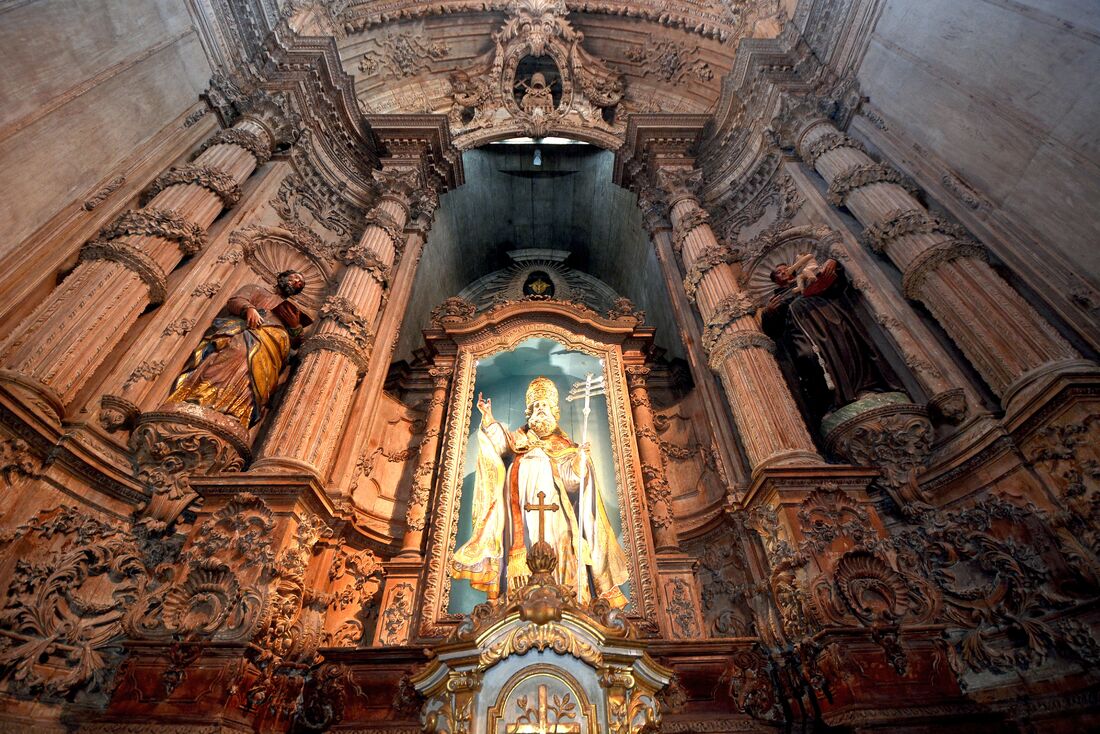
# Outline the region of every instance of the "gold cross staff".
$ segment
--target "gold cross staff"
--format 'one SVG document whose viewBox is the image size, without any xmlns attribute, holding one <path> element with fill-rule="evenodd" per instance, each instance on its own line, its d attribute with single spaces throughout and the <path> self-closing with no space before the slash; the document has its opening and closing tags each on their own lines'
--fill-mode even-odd
<svg viewBox="0 0 1100 734">
<path fill-rule="evenodd" d="M 527 503 L 523 506 L 526 512 L 535 511 L 539 512 L 539 542 L 544 542 L 545 512 L 548 511 L 555 512 L 559 510 L 559 505 L 555 504 L 545 504 L 545 492 L 540 490 L 537 494 L 538 504 Z"/>
</svg>

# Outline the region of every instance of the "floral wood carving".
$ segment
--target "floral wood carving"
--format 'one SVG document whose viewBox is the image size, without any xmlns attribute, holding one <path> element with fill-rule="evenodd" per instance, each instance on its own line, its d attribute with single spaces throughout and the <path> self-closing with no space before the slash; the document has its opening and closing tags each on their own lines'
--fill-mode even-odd
<svg viewBox="0 0 1100 734">
<path fill-rule="evenodd" d="M 0 539 L 0 559 L 15 559 L 13 574 L 0 615 L 0 673 L 18 689 L 51 697 L 106 692 L 122 655 L 123 619 L 126 610 L 144 595 L 151 578 L 141 559 L 142 555 L 134 536 L 125 530 L 92 517 L 84 510 L 70 505 L 43 511 Z"/>
<path fill-rule="evenodd" d="M 423 29 L 417 32 L 407 31 L 387 34 L 376 38 L 378 49 L 365 52 L 358 63 L 358 69 L 369 76 L 379 73 L 391 78 L 412 76 L 430 69 L 432 63 L 444 59 L 450 51 L 449 45 L 442 41 L 432 41 L 424 36 Z"/>
</svg>

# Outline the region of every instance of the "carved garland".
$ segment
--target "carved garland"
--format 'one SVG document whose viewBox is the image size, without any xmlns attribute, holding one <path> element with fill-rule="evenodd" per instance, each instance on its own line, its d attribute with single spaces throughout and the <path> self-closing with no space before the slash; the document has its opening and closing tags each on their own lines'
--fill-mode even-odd
<svg viewBox="0 0 1100 734">
<path fill-rule="evenodd" d="M 684 287 L 687 297 L 694 302 L 698 286 L 705 275 L 711 270 L 720 265 L 729 264 L 735 261 L 734 253 L 727 247 L 721 245 L 704 250 L 692 263 L 684 279 Z"/>
<path fill-rule="evenodd" d="M 349 247 L 340 248 L 337 252 L 338 259 L 346 265 L 354 265 L 364 270 L 380 284 L 383 288 L 387 287 L 391 269 L 371 252 L 368 248 L 361 244 L 357 244 Z"/>
<path fill-rule="evenodd" d="M 705 224 L 709 223 L 710 219 L 708 212 L 700 207 L 696 207 L 682 217 L 675 231 L 673 242 L 673 247 L 677 254 L 681 252 L 688 236 L 697 228 Z"/>
<path fill-rule="evenodd" d="M 745 331 L 733 333 L 725 332 L 709 350 L 709 365 L 714 371 L 719 371 L 724 362 L 735 352 L 748 349 L 763 349 L 773 354 L 776 348 L 773 340 L 763 333 L 758 331 Z"/>
<path fill-rule="evenodd" d="M 99 238 L 112 240 L 127 236 L 156 236 L 177 243 L 183 253 L 190 256 L 202 250 L 206 244 L 206 232 L 202 227 L 185 219 L 174 210 L 149 209 L 131 210 L 124 213 L 100 231 Z"/>
<path fill-rule="evenodd" d="M 901 237 L 908 235 L 939 233 L 950 237 L 959 238 L 964 237 L 964 231 L 961 227 L 944 221 L 921 209 L 896 209 L 888 214 L 883 220 L 873 223 L 865 229 L 861 238 L 864 244 L 876 252 L 882 253 L 893 242 Z"/>
<path fill-rule="evenodd" d="M 89 262 L 97 260 L 104 260 L 117 263 L 137 274 L 148 288 L 150 305 L 159 305 L 165 301 L 167 293 L 167 285 L 166 276 L 160 266 L 150 257 L 131 245 L 114 240 L 95 239 L 85 244 L 80 253 L 80 262 Z"/>
<path fill-rule="evenodd" d="M 928 276 L 941 266 L 960 258 L 975 258 L 987 262 L 988 254 L 984 247 L 976 241 L 965 239 L 954 239 L 939 244 L 926 250 L 916 257 L 903 274 L 902 284 L 904 294 L 908 299 L 921 300 L 921 292 Z"/>
<path fill-rule="evenodd" d="M 721 301 L 715 311 L 708 320 L 701 339 L 704 349 L 709 353 L 716 347 L 726 329 L 742 318 L 750 316 L 756 312 L 756 307 L 749 295 L 743 292 L 739 292 L 729 296 Z"/>
<path fill-rule="evenodd" d="M 334 295 L 326 299 L 320 310 L 321 317 L 331 321 L 347 329 L 358 348 L 365 352 L 371 343 L 373 336 L 366 320 L 356 312 L 355 305 L 348 299 L 342 296 Z"/>
<path fill-rule="evenodd" d="M 224 207 L 229 208 L 233 206 L 240 200 L 241 192 L 239 185 L 233 177 L 221 170 L 210 166 L 189 164 L 178 168 L 174 167 L 163 173 L 157 178 L 145 193 L 145 201 L 150 200 L 169 187 L 182 184 L 193 184 L 204 188 L 219 197 Z"/>
<path fill-rule="evenodd" d="M 833 131 L 818 138 L 804 147 L 802 153 L 804 161 L 811 166 L 815 166 L 817 160 L 826 153 L 841 147 L 852 148 L 866 153 L 864 146 L 839 131 Z"/>
<path fill-rule="evenodd" d="M 398 259 L 404 250 L 405 240 L 403 232 L 391 215 L 384 211 L 378 208 L 374 208 L 366 215 L 365 222 L 368 227 L 373 226 L 381 230 L 389 239 Z"/>
<path fill-rule="evenodd" d="M 901 186 L 911 193 L 916 191 L 915 185 L 895 169 L 885 164 L 869 163 L 854 166 L 838 174 L 831 183 L 828 190 L 828 200 L 835 206 L 843 206 L 848 196 L 855 190 L 874 183 L 891 183 Z"/>
<path fill-rule="evenodd" d="M 358 374 L 360 378 L 367 370 L 369 358 L 366 347 L 361 348 L 355 339 L 338 333 L 323 333 L 315 335 L 305 342 L 299 351 L 299 356 L 303 358 L 311 353 L 321 351 L 331 351 L 345 356 L 356 365 Z"/>
<path fill-rule="evenodd" d="M 195 158 L 209 148 L 221 144 L 235 145 L 249 152 L 256 159 L 257 165 L 262 165 L 271 159 L 271 148 L 258 135 L 250 131 L 237 128 L 221 129 L 204 142 L 196 152 Z"/>
</svg>

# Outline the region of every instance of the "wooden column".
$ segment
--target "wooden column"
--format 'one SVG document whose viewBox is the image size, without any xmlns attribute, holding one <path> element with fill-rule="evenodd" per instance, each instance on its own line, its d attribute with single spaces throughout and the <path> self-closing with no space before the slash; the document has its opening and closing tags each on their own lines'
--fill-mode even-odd
<svg viewBox="0 0 1100 734">
<path fill-rule="evenodd" d="M 356 462 L 373 431 L 377 408 L 408 306 L 417 270 L 424 248 L 438 201 L 434 188 L 429 188 L 417 204 L 417 216 L 406 225 L 405 249 L 393 272 L 386 302 L 377 324 L 367 372 L 355 394 L 348 426 L 333 463 L 329 491 L 336 495 L 344 494 L 356 469 Z"/>
<path fill-rule="evenodd" d="M 983 246 L 931 215 L 904 186 L 904 178 L 889 166 L 875 162 L 857 144 L 824 119 L 814 119 L 804 126 L 797 137 L 798 153 L 828 182 L 830 203 L 845 207 L 866 227 L 865 238 L 873 249 L 883 253 L 902 271 L 904 295 L 924 303 L 1007 408 L 1022 389 L 1045 374 L 1092 368 L 1047 321 L 989 266 Z"/>
<path fill-rule="evenodd" d="M 392 269 L 404 250 L 404 228 L 415 200 L 421 195 L 422 176 L 416 167 L 393 166 L 376 173 L 381 199 L 368 216 L 368 224 L 358 244 L 340 251 L 339 257 L 347 266 L 335 294 L 327 299 L 321 310 L 322 320 L 316 332 L 300 350 L 302 360 L 273 419 L 252 470 L 306 471 L 319 478 L 327 476 L 340 434 L 347 420 L 357 381 L 365 373 L 374 335 L 372 329 L 382 303 Z"/>
<path fill-rule="evenodd" d="M 447 394 L 454 365 L 448 362 L 435 365 L 429 371 L 433 386 L 433 392 L 428 404 L 428 412 L 425 418 L 425 429 L 419 449 L 406 511 L 406 530 L 399 556 L 420 556 L 422 543 L 430 501 L 432 481 L 435 471 L 443 426 Z"/>
<path fill-rule="evenodd" d="M 650 521 L 653 533 L 655 549 L 659 553 L 679 550 L 671 493 L 664 471 L 659 437 L 654 426 L 651 406 L 646 379 L 651 369 L 643 364 L 631 364 L 626 366 L 630 402 L 638 444 Z"/>
<path fill-rule="evenodd" d="M 785 464 L 823 464 L 774 357 L 775 344 L 761 330 L 754 316 L 755 306 L 739 286 L 729 250 L 718 242 L 695 192 L 701 181 L 702 171 L 685 166 L 659 168 L 657 182 L 666 193 L 677 247 L 685 271 L 684 288 L 695 303 L 706 326 L 702 339 L 710 360 L 710 365 L 723 380 L 741 438 L 754 472 L 766 466 Z"/>
<path fill-rule="evenodd" d="M 163 302 L 167 294 L 167 275 L 185 258 L 200 252 L 206 244 L 206 229 L 221 212 L 239 201 L 241 184 L 267 160 L 284 135 L 273 111 L 265 110 L 243 116 L 231 129 L 221 130 L 203 144 L 200 154 L 191 164 L 166 171 L 151 186 L 152 199 L 141 209 L 127 211 L 83 247 L 78 266 L 0 347 L 0 379 L 17 384 L 44 398 L 59 419 L 77 393 L 147 307 Z"/>
</svg>

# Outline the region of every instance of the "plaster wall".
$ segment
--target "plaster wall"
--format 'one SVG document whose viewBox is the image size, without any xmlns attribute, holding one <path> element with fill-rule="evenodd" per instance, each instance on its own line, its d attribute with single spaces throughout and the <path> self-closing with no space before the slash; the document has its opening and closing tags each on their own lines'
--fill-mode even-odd
<svg viewBox="0 0 1100 734">
<path fill-rule="evenodd" d="M 989 208 L 1067 267 L 1080 271 L 1095 283 L 1100 279 L 1100 174 L 1100 130 L 1095 121 L 1100 102 L 1100 8 L 1093 0 L 886 0 L 858 74 L 863 92 L 891 129 L 898 130 L 990 203 Z"/>
<path fill-rule="evenodd" d="M 6 234 L 0 242 L 0 257 L 10 252 L 71 200 L 87 196 L 123 159 L 195 103 L 211 73 L 185 4 L 172 0 L 104 0 L 100 2 L 33 0 L 22 3 L 0 3 L 0 97 L 5 103 L 0 106 L 0 230 Z"/>
</svg>

